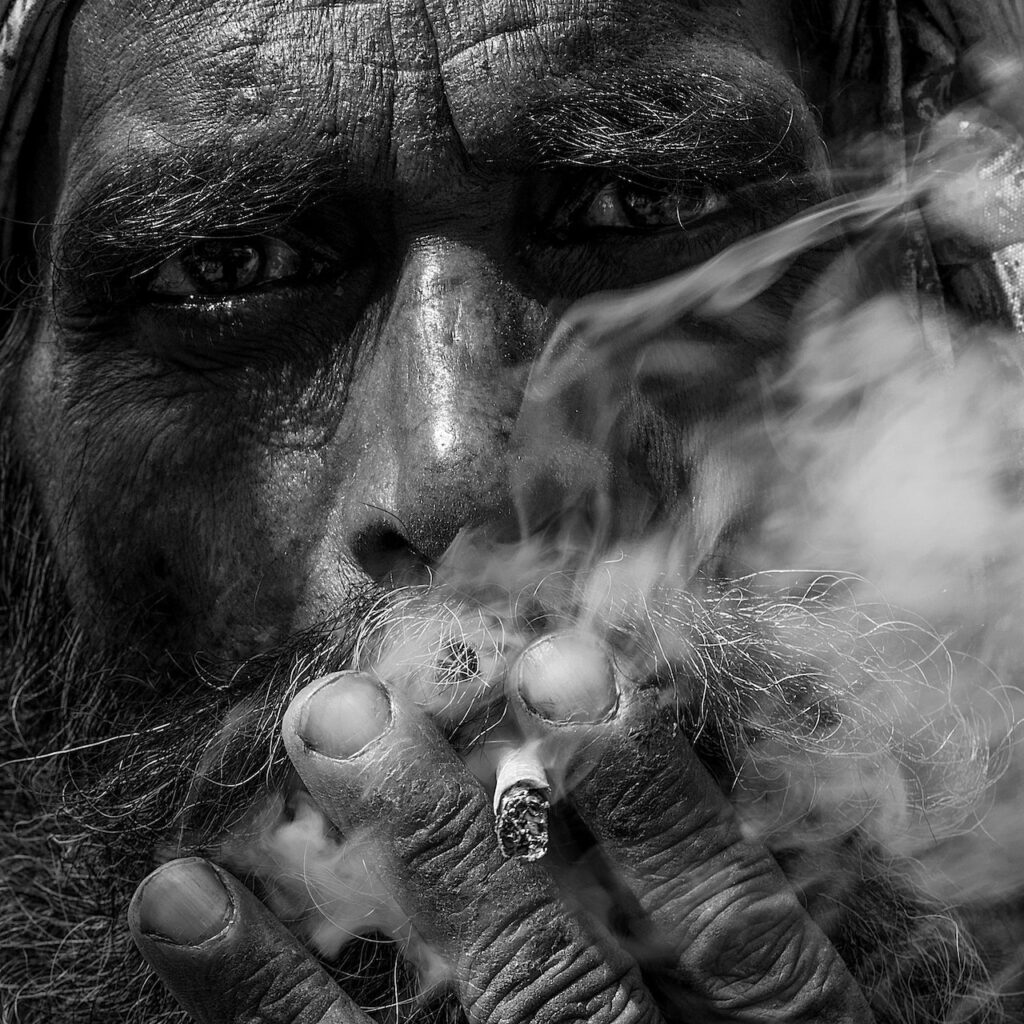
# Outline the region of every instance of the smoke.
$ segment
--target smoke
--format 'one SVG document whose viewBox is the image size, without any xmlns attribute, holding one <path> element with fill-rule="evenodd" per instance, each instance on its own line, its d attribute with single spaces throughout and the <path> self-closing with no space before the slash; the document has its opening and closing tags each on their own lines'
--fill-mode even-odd
<svg viewBox="0 0 1024 1024">
<path fill-rule="evenodd" d="M 498 546 L 481 533 L 462 535 L 434 571 L 432 585 L 389 599 L 366 621 L 354 662 L 402 687 L 443 725 L 488 786 L 488 761 L 473 752 L 509 734 L 502 689 L 509 667 L 530 638 L 558 629 L 582 630 L 609 645 L 630 676 L 661 679 L 685 732 L 731 794 L 748 833 L 802 865 L 790 875 L 809 901 L 831 871 L 864 882 L 865 861 L 838 863 L 834 851 L 853 836 L 884 861 L 915 858 L 915 884 L 945 903 L 1005 896 L 1024 876 L 1007 844 L 1018 839 L 1017 816 L 995 791 L 1016 720 L 1024 564 L 1021 482 L 1024 398 L 1010 335 L 921 309 L 876 280 L 911 211 L 923 211 L 934 227 L 988 248 L 1006 243 L 1001 178 L 1010 162 L 993 133 L 958 115 L 934 134 L 926 171 L 908 184 L 825 204 L 675 277 L 631 292 L 591 296 L 569 310 L 535 367 L 518 431 L 517 491 L 526 540 Z M 262 843 L 278 877 L 300 882 L 318 916 L 307 934 L 326 953 L 344 936 L 370 925 L 404 936 L 406 924 L 359 865 L 370 863 L 358 837 L 333 837 L 314 813 L 268 830 Z M 805 255 L 841 239 L 845 242 L 794 316 L 780 324 L 770 294 Z M 671 473 L 636 486 L 636 440 L 653 419 L 669 424 Z M 751 336 L 770 359 L 751 357 Z M 558 764 L 547 765 L 559 796 Z"/>
<path fill-rule="evenodd" d="M 141 848 L 166 824 L 169 799 L 181 808 L 175 838 L 161 837 L 163 856 L 199 848 L 251 880 L 269 906 L 327 960 L 340 957 L 353 937 L 386 933 L 401 942 L 430 990 L 448 969 L 422 942 L 377 875 L 373 835 L 342 833 L 324 817 L 286 766 L 275 729 L 290 694 L 319 673 L 350 666 L 381 675 L 434 717 L 486 789 L 494 789 L 494 750 L 522 738 L 506 706 L 505 685 L 523 649 L 536 638 L 562 629 L 583 633 L 607 647 L 623 677 L 658 683 L 684 734 L 733 801 L 747 834 L 770 846 L 814 918 L 828 931 L 861 982 L 893 1019 L 955 1019 L 966 993 L 983 992 L 979 963 L 948 910 L 962 903 L 1003 900 L 1023 882 L 1014 772 L 1005 769 L 1017 719 L 1024 567 L 1022 385 L 1012 336 L 912 304 L 892 287 L 904 233 L 916 210 L 941 229 L 980 246 L 1008 243 L 991 211 L 1007 161 L 991 134 L 950 121 L 929 152 L 929 170 L 909 182 L 824 204 L 672 278 L 627 293 L 592 296 L 569 310 L 534 369 L 515 435 L 513 479 L 523 539 L 499 542 L 484 529 L 465 531 L 432 570 L 430 584 L 367 598 L 351 639 L 349 625 L 295 641 L 272 672 L 256 664 L 217 688 L 217 711 L 167 704 L 152 743 L 121 760 L 141 770 L 95 796 L 109 832 L 138 817 Z M 615 919 L 617 896 L 572 818 L 560 750 L 545 764 L 555 801 L 552 830 L 573 835 L 549 865 L 571 901 Z M 142 768 L 151 773 L 151 803 L 136 798 Z"/>
</svg>

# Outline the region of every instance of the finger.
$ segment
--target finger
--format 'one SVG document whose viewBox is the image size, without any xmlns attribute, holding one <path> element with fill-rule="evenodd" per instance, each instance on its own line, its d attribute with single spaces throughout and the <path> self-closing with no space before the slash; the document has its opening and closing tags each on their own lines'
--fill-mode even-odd
<svg viewBox="0 0 1024 1024">
<path fill-rule="evenodd" d="M 489 803 L 482 789 L 429 721 L 413 707 L 366 674 L 345 673 L 317 682 L 298 695 L 285 716 L 284 736 L 289 755 L 312 796 L 341 829 L 369 828 L 380 843 L 380 874 L 421 935 L 451 966 L 454 983 L 470 1020 L 508 1024 L 531 1021 L 587 1020 L 602 1024 L 660 1021 L 634 963 L 620 951 L 596 946 L 594 936 L 562 906 L 547 876 L 538 867 L 500 856 Z"/>
<path fill-rule="evenodd" d="M 863 1021 L 871 1018 L 863 997 L 828 939 L 807 916 L 767 848 L 744 839 L 731 806 L 651 688 L 644 691 L 615 671 L 602 645 L 580 634 L 551 634 L 524 650 L 511 674 L 513 707 L 527 730 L 566 760 L 566 784 L 573 802 L 612 864 L 620 871 L 673 960 L 678 979 L 687 990 L 730 1020 L 772 1020 Z"/>
<path fill-rule="evenodd" d="M 246 888 L 224 871 L 198 859 L 184 859 L 162 865 L 139 885 L 129 909 L 129 923 L 134 940 L 144 957 L 185 1010 L 200 1024 L 231 1024 L 257 1020 L 272 1024 L 370 1024 L 370 1020 L 332 981 L 319 964 Z"/>
</svg>

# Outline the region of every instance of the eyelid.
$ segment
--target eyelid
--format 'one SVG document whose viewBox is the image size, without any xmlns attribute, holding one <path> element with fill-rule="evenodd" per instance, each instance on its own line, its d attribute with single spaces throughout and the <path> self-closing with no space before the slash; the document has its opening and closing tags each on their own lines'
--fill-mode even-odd
<svg viewBox="0 0 1024 1024">
<path fill-rule="evenodd" d="M 339 266 L 343 261 L 343 253 L 305 232 L 289 227 L 273 233 L 210 236 L 193 240 L 190 246 L 181 247 L 141 273 L 132 276 L 137 291 L 141 292 L 145 300 L 157 304 L 180 304 L 203 305 L 265 292 L 287 285 L 304 283 L 303 278 L 312 281 L 323 276 L 324 266 Z M 248 245 L 259 250 L 261 260 L 260 279 L 238 288 L 205 288 L 191 275 L 185 262 L 190 256 L 190 250 L 204 244 L 214 247 L 219 243 L 226 248 L 232 245 L 240 248 Z M 307 264 L 294 270 L 280 264 L 290 257 Z M 166 273 L 169 279 L 165 287 L 154 288 L 152 283 Z"/>
<path fill-rule="evenodd" d="M 610 171 L 596 171 L 563 183 L 547 216 L 543 218 L 556 235 L 567 236 L 579 233 L 600 232 L 641 235 L 700 227 L 705 220 L 728 211 L 732 205 L 732 192 L 706 184 L 667 180 L 650 182 Z M 633 202 L 642 198 L 649 198 L 647 215 L 643 211 L 642 206 Z M 664 206 L 663 217 L 650 209 Z M 672 199 L 678 200 L 672 209 Z M 652 218 L 644 223 L 645 215 Z"/>
</svg>

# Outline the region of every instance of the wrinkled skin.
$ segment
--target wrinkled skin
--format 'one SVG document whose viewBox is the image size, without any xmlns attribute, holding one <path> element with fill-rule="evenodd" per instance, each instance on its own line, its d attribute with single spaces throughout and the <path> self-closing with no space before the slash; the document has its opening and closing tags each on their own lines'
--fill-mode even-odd
<svg viewBox="0 0 1024 1024">
<path fill-rule="evenodd" d="M 525 454 L 516 448 L 516 421 L 528 365 L 554 315 L 579 294 L 653 278 L 692 262 L 815 196 L 815 181 L 797 181 L 784 203 L 774 193 L 767 212 L 740 208 L 686 237 L 674 230 L 616 230 L 614 219 L 560 232 L 559 209 L 600 188 L 564 164 L 614 162 L 615 154 L 573 152 L 571 112 L 600 90 L 675 88 L 703 99 L 704 74 L 724 76 L 725 109 L 708 100 L 698 128 L 722 149 L 718 191 L 771 173 L 776 159 L 795 177 L 818 164 L 809 115 L 785 72 L 792 48 L 788 18 L 773 5 L 553 4 L 510 10 L 503 5 L 348 5 L 296 14 L 289 5 L 175 5 L 174 17 L 148 12 L 145 39 L 119 9 L 86 3 L 70 33 L 57 151 L 45 159 L 59 193 L 54 304 L 42 313 L 21 379 L 17 423 L 53 523 L 75 603 L 110 623 L 125 609 L 145 609 L 138 631 L 181 651 L 224 647 L 240 653 L 332 614 L 367 580 L 440 555 L 462 525 L 501 522 L 510 515 L 509 471 Z M 331 253 L 321 277 L 212 301 L 157 302 L 101 274 L 152 267 L 198 232 L 273 235 L 272 225 L 246 233 L 246 220 L 294 214 L 308 208 L 292 227 Z M 661 177 L 701 175 L 714 145 L 667 156 L 649 141 L 640 157 Z M 236 179 L 225 198 L 183 195 L 182 165 L 208 186 L 224 177 L 225 153 Z M 520 105 L 553 106 L 554 89 L 561 91 L 551 126 L 538 130 Z M 129 215 L 131 176 L 149 168 Z M 559 482 L 572 476 L 555 452 L 549 475 Z"/>
<path fill-rule="evenodd" d="M 246 656 L 357 601 L 369 586 L 417 576 L 469 524 L 507 537 L 516 525 L 509 479 L 537 458 L 518 419 L 528 369 L 555 317 L 575 296 L 655 278 L 694 262 L 822 195 L 820 141 L 793 77 L 796 60 L 788 4 L 771 2 L 342 3 L 134 3 L 86 2 L 74 19 L 50 116 L 58 131 L 38 162 L 31 215 L 56 224 L 47 241 L 54 259 L 14 386 L 14 426 L 77 611 L 96 639 L 123 645 L 125 616 L 132 622 L 129 646 L 156 662 L 163 653 Z M 347 797 L 339 762 L 314 758 L 294 716 L 284 725 L 287 746 L 304 781 L 335 821 L 388 822 L 384 843 L 394 884 L 416 922 L 460 967 L 465 1008 L 480 1020 L 654 1020 L 662 1010 L 626 957 L 572 922 L 541 870 L 498 862 L 481 797 L 429 725 L 402 711 L 405 742 L 384 773 L 384 793 Z M 803 912 L 765 851 L 741 840 L 726 801 L 679 743 L 682 768 L 652 757 L 651 776 L 607 785 L 686 791 L 672 835 L 636 833 L 606 809 L 611 857 L 657 911 L 664 874 L 689 872 L 694 849 L 719 867 L 690 894 L 674 894 L 684 926 L 665 951 L 695 1007 L 733 1019 L 869 1020 L 869 1010 L 833 949 Z M 184 865 L 143 889 L 132 920 L 143 951 L 198 1020 L 360 1020 L 359 1014 L 239 888 L 232 888 L 237 931 L 194 952 L 142 934 L 172 930 L 160 910 L 181 901 L 199 867 Z M 610 97 L 649 92 L 690 98 L 698 124 L 681 146 L 641 139 L 626 155 L 654 178 L 702 182 L 683 196 L 684 220 L 717 195 L 753 183 L 752 199 L 680 234 L 669 217 L 639 226 L 618 205 L 591 201 L 624 170 L 622 153 L 596 149 L 580 112 L 590 104 L 606 116 Z M 724 385 L 701 401 L 721 405 L 776 347 L 770 319 L 789 310 L 803 280 L 799 263 L 765 300 L 769 327 L 734 351 Z M 500 927 L 450 916 L 417 868 L 435 855 L 443 883 L 471 903 L 494 873 L 509 875 Z M 524 511 L 534 529 L 578 483 L 571 451 L 543 451 L 544 502 Z M 234 260 L 265 258 L 243 287 L 223 288 L 225 248 L 194 249 L 191 238 L 235 238 Z M 617 746 L 638 737 L 633 720 L 608 727 L 608 778 L 630 760 Z M 647 516 L 667 514 L 680 493 L 655 479 Z M 454 803 L 431 835 L 421 828 L 436 791 Z M 691 410 L 673 407 L 667 421 L 684 430 Z M 777 188 L 760 208 L 756 189 L 762 176 Z M 626 465 L 611 467 L 615 485 L 631 483 Z M 525 947 L 518 913 L 536 932 Z M 559 969 L 532 976 L 545 955 Z M 645 752 L 677 740 L 649 737 Z M 389 807 L 418 812 L 396 822 Z M 735 938 L 763 934 L 750 950 Z M 452 820 L 466 833 L 445 841 Z"/>
</svg>

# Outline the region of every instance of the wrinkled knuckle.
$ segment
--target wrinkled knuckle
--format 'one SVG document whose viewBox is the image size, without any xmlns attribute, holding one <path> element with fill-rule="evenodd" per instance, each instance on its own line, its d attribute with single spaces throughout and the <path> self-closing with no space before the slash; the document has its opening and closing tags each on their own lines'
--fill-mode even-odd
<svg viewBox="0 0 1024 1024">
<path fill-rule="evenodd" d="M 690 958 L 703 959 L 721 953 L 729 954 L 734 945 L 734 934 L 747 930 L 746 914 L 750 913 L 750 922 L 755 929 L 762 902 L 774 903 L 777 898 L 796 907 L 795 898 L 786 890 L 780 890 L 770 875 L 771 865 L 755 851 L 716 840 L 709 844 L 706 831 L 703 837 L 701 862 L 683 873 L 673 866 L 678 857 L 678 844 L 672 844 L 644 864 L 645 874 L 649 869 L 651 880 L 645 895 L 645 904 L 667 909 L 678 924 L 677 933 L 684 937 Z"/>
<path fill-rule="evenodd" d="M 509 926 L 491 948 L 501 950 L 501 956 L 483 978 L 471 975 L 464 989 L 464 1005 L 470 1020 L 484 1024 L 515 1024 L 529 1021 L 560 1022 L 585 1021 L 589 1024 L 643 1024 L 654 1019 L 639 994 L 641 987 L 636 971 L 624 965 L 616 969 L 609 965 L 593 945 L 576 940 L 545 950 L 538 949 L 538 936 L 530 922 Z"/>
<path fill-rule="evenodd" d="M 785 1006 L 794 1018 L 823 1019 L 823 1011 L 845 988 L 853 986 L 842 962 L 831 948 L 823 949 L 820 943 L 809 939 L 805 933 L 777 934 L 770 961 L 763 961 L 757 970 L 748 972 L 742 982 L 735 985 L 729 1007 L 738 1008 L 771 1004 Z"/>
<path fill-rule="evenodd" d="M 493 834 L 482 823 L 487 820 L 487 810 L 482 795 L 458 783 L 450 782 L 437 788 L 435 807 L 428 821 L 417 817 L 406 833 L 394 837 L 395 852 L 424 885 L 442 884 L 455 873 L 458 877 L 471 879 L 486 871 L 486 863 L 494 845 Z"/>
<path fill-rule="evenodd" d="M 667 912 L 673 914 L 679 922 L 679 930 L 683 935 L 693 930 L 688 924 L 686 914 L 686 894 L 681 880 L 677 877 L 673 877 L 670 871 L 663 870 L 659 871 L 653 870 L 649 874 L 650 884 L 645 896 L 645 905 L 663 907 Z"/>
<path fill-rule="evenodd" d="M 650 800 L 643 794 L 643 787 L 628 786 L 605 797 L 600 807 L 595 810 L 584 809 L 585 816 L 599 829 L 602 841 L 624 850 L 635 850 L 642 846 L 645 852 L 650 845 L 660 843 L 666 835 L 670 835 L 677 825 L 678 811 L 652 805 Z"/>
<path fill-rule="evenodd" d="M 733 1012 L 765 1005 L 784 1005 L 793 1008 L 821 990 L 817 971 L 824 963 L 820 949 L 809 940 L 792 902 L 785 893 L 753 899 L 738 898 L 727 911 L 706 918 L 698 944 L 701 949 L 699 960 L 707 972 L 709 994 L 719 1008 Z"/>
<path fill-rule="evenodd" d="M 794 938 L 787 900 L 774 899 L 760 900 L 752 906 L 738 908 L 740 927 L 730 929 L 728 939 L 731 952 L 732 968 L 730 972 L 733 982 L 742 983 L 758 977 L 764 970 L 766 965 L 778 966 L 786 963 Z"/>
<path fill-rule="evenodd" d="M 757 971 L 757 965 L 771 959 L 774 947 L 780 942 L 779 927 L 786 910 L 786 900 L 760 897 L 752 898 L 739 887 L 730 887 L 704 896 L 687 910 L 685 921 L 685 932 L 688 944 L 688 959 L 700 970 L 714 969 L 714 977 L 722 979 L 728 984 L 748 978 Z"/>
<path fill-rule="evenodd" d="M 656 784 L 650 780 L 644 780 L 643 784 L 638 784 L 638 780 L 610 779 L 602 782 L 607 786 L 606 795 L 602 808 L 602 823 L 604 827 L 628 837 L 631 825 L 634 829 L 637 819 L 641 818 L 645 823 L 650 821 L 650 815 L 655 811 L 651 790 Z"/>
<path fill-rule="evenodd" d="M 296 998 L 296 991 L 309 991 L 318 981 L 319 970 L 314 962 L 298 960 L 290 953 L 280 953 L 260 962 L 225 988 L 225 1004 L 235 1009 L 231 1019 L 249 1023 L 273 1021 L 277 1024 L 289 1024 L 296 1019 L 304 1008 L 305 1000 Z"/>
<path fill-rule="evenodd" d="M 716 824 L 711 809 L 699 805 L 695 807 L 679 797 L 680 792 L 684 792 L 676 771 L 651 770 L 645 769 L 642 774 L 631 778 L 608 775 L 593 779 L 591 788 L 597 790 L 584 811 L 599 827 L 603 838 L 624 848 L 634 848 L 642 840 L 646 859 L 649 850 L 652 855 L 664 854 L 678 859 L 680 846 L 691 841 L 696 834 Z"/>
</svg>

